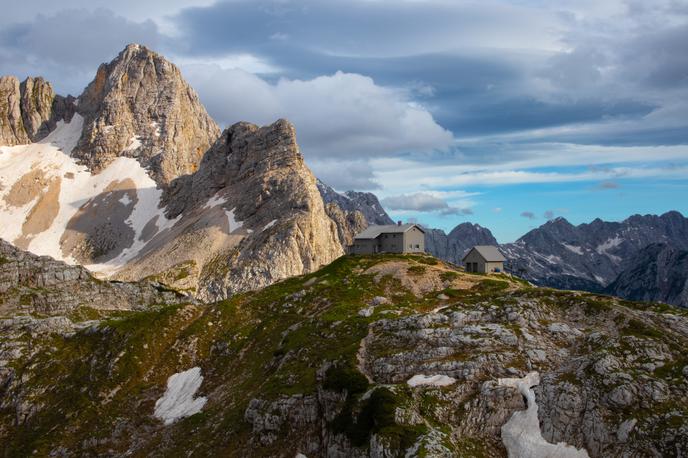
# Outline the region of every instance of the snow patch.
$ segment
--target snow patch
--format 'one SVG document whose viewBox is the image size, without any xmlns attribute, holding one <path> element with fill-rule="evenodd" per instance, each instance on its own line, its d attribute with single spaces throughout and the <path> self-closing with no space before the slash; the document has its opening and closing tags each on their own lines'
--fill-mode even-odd
<svg viewBox="0 0 688 458">
<path fill-rule="evenodd" d="M 129 145 L 123 150 L 126 151 L 133 151 L 139 148 L 142 144 L 138 135 L 136 135 L 131 138 Z"/>
<path fill-rule="evenodd" d="M 540 381 L 538 372 L 531 372 L 522 378 L 502 378 L 497 381 L 499 385 L 516 388 L 527 400 L 527 410 L 514 412 L 509 420 L 501 427 L 502 440 L 510 458 L 524 457 L 537 458 L 588 458 L 586 449 L 578 449 L 563 442 L 552 444 L 546 441 L 542 436 L 540 429 L 538 417 L 538 408 L 532 386 L 538 385 Z"/>
<path fill-rule="evenodd" d="M 153 121 L 150 124 L 150 125 L 154 130 L 153 134 L 154 134 L 155 137 L 160 137 L 161 133 L 159 124 L 157 122 Z"/>
<path fill-rule="evenodd" d="M 554 255 L 549 255 L 543 258 L 550 264 L 558 264 L 562 263 L 562 259 L 558 256 Z"/>
<path fill-rule="evenodd" d="M 126 206 L 130 203 L 132 202 L 128 195 L 129 194 L 124 194 L 120 200 L 119 198 L 119 202 Z"/>
<path fill-rule="evenodd" d="M 606 254 L 611 249 L 619 246 L 624 240 L 618 236 L 613 237 L 615 238 L 611 238 L 596 247 L 597 254 Z"/>
<path fill-rule="evenodd" d="M 165 425 L 171 424 L 179 419 L 193 415 L 201 411 L 207 401 L 206 397 L 195 397 L 196 393 L 202 384 L 203 378 L 200 367 L 195 367 L 186 371 L 174 374 L 167 379 L 167 389 L 161 398 L 157 400 L 155 405 L 154 416 L 163 421 Z"/>
<path fill-rule="evenodd" d="M 213 208 L 213 207 L 227 203 L 227 198 L 223 196 L 218 196 L 220 195 L 216 194 L 210 198 L 203 207 L 205 209 Z"/>
<path fill-rule="evenodd" d="M 596 252 L 601 255 L 604 255 L 611 259 L 614 263 L 619 264 L 623 260 L 619 257 L 609 253 L 608 251 L 621 245 L 624 240 L 617 235 L 613 238 L 611 238 L 596 247 Z"/>
<path fill-rule="evenodd" d="M 579 255 L 583 255 L 584 254 L 582 248 L 578 246 L 570 245 L 566 243 L 562 243 L 563 246 L 568 250 L 574 253 Z"/>
<path fill-rule="evenodd" d="M 445 375 L 435 375 L 427 376 L 423 374 L 417 374 L 410 378 L 407 383 L 410 387 L 423 386 L 448 386 L 454 384 L 457 380 L 453 378 Z"/>
<path fill-rule="evenodd" d="M 272 227 L 277 223 L 277 219 L 275 219 L 271 221 L 263 227 L 262 231 L 264 231 Z"/>
<path fill-rule="evenodd" d="M 241 221 L 237 221 L 235 218 L 234 212 L 235 208 L 231 210 L 225 212 L 228 219 L 229 227 L 229 231 L 230 233 L 241 228 L 243 226 L 243 222 Z"/>
<path fill-rule="evenodd" d="M 70 123 L 66 123 L 62 120 L 57 122 L 55 130 L 42 140 L 38 144 L 47 144 L 57 148 L 65 154 L 69 155 L 76 146 L 81 136 L 83 129 L 83 124 L 84 120 L 82 116 L 77 113 L 75 113 Z M 37 144 L 28 144 L 23 146 L 26 148 Z"/>
</svg>

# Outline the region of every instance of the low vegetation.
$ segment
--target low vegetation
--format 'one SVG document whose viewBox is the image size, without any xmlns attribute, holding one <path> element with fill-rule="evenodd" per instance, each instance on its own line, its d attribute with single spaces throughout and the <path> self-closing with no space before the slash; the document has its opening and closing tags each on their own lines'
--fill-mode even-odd
<svg viewBox="0 0 688 458">
<path fill-rule="evenodd" d="M 416 447 L 418 456 L 425 456 L 428 438 L 437 438 L 433 447 L 458 456 L 494 456 L 490 449 L 503 451 L 498 439 L 466 434 L 457 437 L 448 423 L 469 413 L 460 413 L 478 394 L 482 384 L 508 374 L 503 371 L 553 370 L 551 359 L 539 361 L 519 349 L 531 333 L 570 352 L 572 360 L 611 351 L 610 339 L 592 346 L 584 337 L 607 324 L 618 326 L 619 356 L 637 347 L 620 348 L 625 338 L 669 344 L 659 325 L 642 315 L 648 308 L 608 297 L 537 288 L 508 275 L 486 276 L 467 274 L 431 257 L 420 255 L 345 256 L 312 274 L 286 280 L 259 291 L 241 294 L 215 304 L 160 305 L 141 312 L 104 312 L 82 305 L 68 316 L 75 323 L 99 321 L 71 334 L 37 334 L 30 339 L 31 349 L 12 362 L 15 383 L 7 388 L 27 413 L 17 421 L 17 403 L 0 408 L 0 439 L 5 456 L 45 456 L 62 449 L 90 455 L 123 455 L 134 449 L 134 456 L 245 456 L 247 451 L 264 456 L 286 452 L 293 457 L 302 439 L 288 422 L 281 425 L 271 442 L 261 443 L 244 415 L 253 399 L 270 404 L 331 393 L 338 413 L 322 423 L 329 433 L 343 435 L 351 445 L 365 449 L 374 436 L 399 453 Z M 490 323 L 466 323 L 476 344 L 437 357 L 431 362 L 475 369 L 470 382 L 460 388 L 410 389 L 405 382 L 411 374 L 370 383 L 370 368 L 360 361 L 362 342 L 371 331 L 371 324 L 410 319 L 435 310 L 436 321 L 423 324 L 428 332 L 449 332 L 453 314 L 492 316 Z M 156 400 L 163 394 L 168 376 L 199 365 L 204 379 L 198 396 L 208 396 L 208 403 L 201 412 L 167 427 L 152 416 Z M 392 365 L 396 355 L 412 355 L 419 345 L 401 332 L 377 330 L 377 339 L 366 348 L 369 357 Z M 439 289 L 417 292 L 406 289 L 398 277 L 365 273 L 376 265 L 403 262 L 408 276 L 419 283 L 439 280 Z M 680 357 L 643 373 L 643 377 L 677 384 L 688 362 Z M 564 321 L 583 330 L 574 345 L 547 328 Z M 558 371 L 554 382 L 584 388 L 573 367 Z M 407 412 L 414 412 L 422 421 L 399 421 Z M 603 379 L 588 368 L 591 383 L 603 384 Z M 674 405 L 678 416 L 688 413 L 685 403 Z M 674 416 L 664 428 L 681 427 Z M 529 317 L 527 322 L 511 318 L 509 313 Z"/>
</svg>

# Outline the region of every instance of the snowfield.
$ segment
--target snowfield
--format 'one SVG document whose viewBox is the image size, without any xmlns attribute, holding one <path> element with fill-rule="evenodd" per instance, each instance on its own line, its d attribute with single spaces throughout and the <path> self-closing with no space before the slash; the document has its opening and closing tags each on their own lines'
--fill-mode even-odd
<svg viewBox="0 0 688 458">
<path fill-rule="evenodd" d="M 167 379 L 167 389 L 161 398 L 157 400 L 155 405 L 154 416 L 163 421 L 165 425 L 171 424 L 178 420 L 195 414 L 201 411 L 208 399 L 204 397 L 195 397 L 196 393 L 202 384 L 203 378 L 200 367 L 195 367 L 185 371 L 174 374 Z"/>
<path fill-rule="evenodd" d="M 98 198 L 104 199 L 113 192 L 124 193 L 117 201 L 129 215 L 120 223 L 133 229 L 133 240 L 111 259 L 104 263 L 85 265 L 89 270 L 103 274 L 112 274 L 140 252 L 146 242 L 142 240 L 143 228 L 154 219 L 154 234 L 173 226 L 176 221 L 165 218 L 164 209 L 159 207 L 162 192 L 143 167 L 135 159 L 124 157 L 118 158 L 96 176 L 70 156 L 82 133 L 83 119 L 79 114 L 75 114 L 70 123 L 58 122 L 57 128 L 41 142 L 11 147 L 0 147 L 0 217 L 4 223 L 0 227 L 0 237 L 20 247 L 40 255 L 46 255 L 76 265 L 77 260 L 63 250 L 63 235 L 84 204 L 91 202 L 93 208 L 98 206 Z"/>
<path fill-rule="evenodd" d="M 538 372 L 531 372 L 522 378 L 503 378 L 498 381 L 499 385 L 517 388 L 527 401 L 527 409 L 515 412 L 508 421 L 501 428 L 503 445 L 507 448 L 509 458 L 588 458 L 586 449 L 578 449 L 565 443 L 552 444 L 546 441 L 541 434 L 538 417 L 538 408 L 532 386 L 538 385 L 540 381 Z"/>
</svg>

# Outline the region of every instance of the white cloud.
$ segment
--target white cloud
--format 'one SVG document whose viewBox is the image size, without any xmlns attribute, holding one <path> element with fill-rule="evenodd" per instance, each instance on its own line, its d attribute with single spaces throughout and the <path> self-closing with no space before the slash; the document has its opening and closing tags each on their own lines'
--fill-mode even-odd
<svg viewBox="0 0 688 458">
<path fill-rule="evenodd" d="M 416 193 L 384 197 L 381 201 L 382 205 L 390 210 L 399 211 L 436 212 L 442 215 L 455 215 L 462 214 L 467 215 L 473 213 L 469 206 L 473 203 L 468 200 L 463 200 L 461 206 L 454 205 L 450 205 L 444 198 L 440 197 L 441 193 L 433 192 L 418 192 Z"/>
<path fill-rule="evenodd" d="M 369 163 L 364 160 L 349 161 L 343 160 L 327 160 L 314 159 L 309 161 L 309 165 L 315 175 L 324 182 L 330 186 L 340 191 L 355 190 L 376 190 L 380 188 L 380 184 L 376 180 L 374 173 Z"/>
<path fill-rule="evenodd" d="M 350 159 L 389 155 L 406 152 L 429 151 L 448 148 L 453 142 L 453 135 L 436 123 L 429 111 L 412 101 L 406 90 L 379 86 L 370 78 L 362 75 L 338 72 L 332 75 L 320 76 L 310 80 L 292 80 L 283 78 L 272 84 L 255 75 L 239 69 L 224 69 L 215 65 L 193 65 L 183 69 L 186 76 L 198 92 L 212 116 L 222 124 L 231 124 L 241 120 L 262 124 L 268 124 L 281 117 L 289 119 L 296 126 L 299 143 L 306 157 Z"/>
<path fill-rule="evenodd" d="M 688 165 L 683 162 L 650 165 L 644 164 L 616 165 L 589 167 L 563 167 L 555 171 L 533 169 L 502 169 L 500 164 L 490 167 L 438 164 L 428 161 L 418 162 L 396 158 L 384 158 L 371 161 L 371 166 L 377 181 L 381 186 L 381 190 L 376 192 L 382 197 L 412 194 L 419 191 L 446 199 L 452 207 L 471 208 L 477 204 L 470 197 L 481 193 L 469 193 L 457 191 L 461 194 L 450 198 L 448 192 L 435 190 L 458 189 L 479 189 L 486 193 L 491 193 L 487 188 L 514 185 L 552 183 L 607 183 L 612 182 L 622 186 L 624 181 L 641 179 L 664 180 L 681 180 L 688 174 Z M 503 211 L 501 207 L 492 211 L 499 213 Z M 611 186 L 605 185 L 606 190 Z"/>
</svg>

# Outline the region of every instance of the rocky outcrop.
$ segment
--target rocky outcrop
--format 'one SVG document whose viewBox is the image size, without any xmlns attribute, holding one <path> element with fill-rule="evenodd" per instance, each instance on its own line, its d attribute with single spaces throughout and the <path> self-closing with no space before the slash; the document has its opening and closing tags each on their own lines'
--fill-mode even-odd
<svg viewBox="0 0 688 458">
<path fill-rule="evenodd" d="M 19 80 L 12 76 L 4 76 L 0 78 L 0 145 L 13 146 L 19 144 L 24 144 L 30 141 L 25 129 L 21 109 L 21 105 L 22 99 Z"/>
<path fill-rule="evenodd" d="M 172 229 L 161 233 L 150 241 L 147 248 L 118 275 L 125 279 L 141 278 L 174 268 L 180 263 L 189 262 L 196 266 L 193 273 L 198 279 L 198 296 L 206 300 L 224 298 L 241 291 L 256 289 L 291 276 L 310 272 L 344 254 L 336 226 L 326 213 L 312 174 L 305 164 L 298 148 L 294 127 L 285 119 L 261 128 L 248 123 L 238 123 L 226 130 L 205 155 L 197 172 L 174 181 L 163 199 L 170 217 L 179 219 Z"/>
<path fill-rule="evenodd" d="M 79 98 L 78 111 L 85 119 L 83 134 L 73 154 L 95 171 L 101 171 L 117 157 L 124 156 L 136 158 L 143 166 L 150 169 L 157 184 L 166 185 L 176 178 L 196 171 L 203 155 L 220 134 L 219 128 L 206 112 L 194 90 L 184 81 L 178 68 L 158 54 L 140 45 L 130 44 L 111 62 L 100 66 L 94 79 Z"/>
<path fill-rule="evenodd" d="M 688 308 L 688 250 L 680 250 L 666 244 L 651 244 L 641 250 L 629 261 L 628 266 L 604 291 L 609 294 L 628 299 L 633 300 L 665 303 Z"/>
<path fill-rule="evenodd" d="M 439 229 L 427 229 L 425 236 L 425 243 L 426 251 L 441 259 L 451 262 L 461 266 L 463 257 L 471 248 L 477 245 L 497 245 L 497 242 L 490 230 L 479 225 L 466 222 L 458 225 L 448 234 Z"/>
<path fill-rule="evenodd" d="M 50 83 L 46 81 L 41 77 L 33 78 L 29 77 L 21 83 L 20 87 L 21 91 L 21 106 L 23 125 L 26 132 L 31 141 L 37 141 L 45 137 L 51 130 L 51 123 L 54 122 L 54 116 L 53 107 L 56 95 Z"/>
<path fill-rule="evenodd" d="M 63 120 L 69 121 L 76 109 L 74 97 L 63 97 L 55 94 L 51 84 L 41 77 L 29 77 L 20 83 L 18 79 L 12 76 L 0 77 L 0 146 L 12 146 L 26 144 L 42 140 L 55 128 L 58 121 Z"/>
<path fill-rule="evenodd" d="M 360 213 L 333 214 L 348 228 L 339 229 L 326 212 L 314 179 L 299 153 L 293 126 L 284 119 L 264 128 L 241 122 L 227 129 L 222 135 L 176 67 L 161 56 L 139 45 L 129 45 L 110 63 L 101 65 L 94 80 L 77 100 L 55 96 L 50 85 L 41 78 L 30 78 L 20 85 L 15 79 L 2 80 L 6 100 L 11 101 L 2 125 L 9 144 L 30 143 L 8 151 L 12 168 L 3 171 L 0 199 L 6 203 L 0 213 L 12 220 L 0 233 L 15 245 L 72 262 L 77 262 L 106 275 L 133 282 L 149 277 L 178 289 L 199 294 L 203 299 L 218 299 L 316 269 L 343 254 L 342 246 L 362 225 Z M 64 200 L 84 202 L 77 208 L 64 205 Z M 29 144 L 49 132 L 47 141 Z"/>
<path fill-rule="evenodd" d="M 149 282 L 133 283 L 114 283 L 95 279 L 87 270 L 80 266 L 71 266 L 46 256 L 37 256 L 19 249 L 0 239 L 0 316 L 10 316 L 20 313 L 34 313 L 52 315 L 68 314 L 82 307 L 100 310 L 128 310 L 141 309 L 156 303 L 174 303 L 187 298 L 175 292 Z"/>
</svg>

